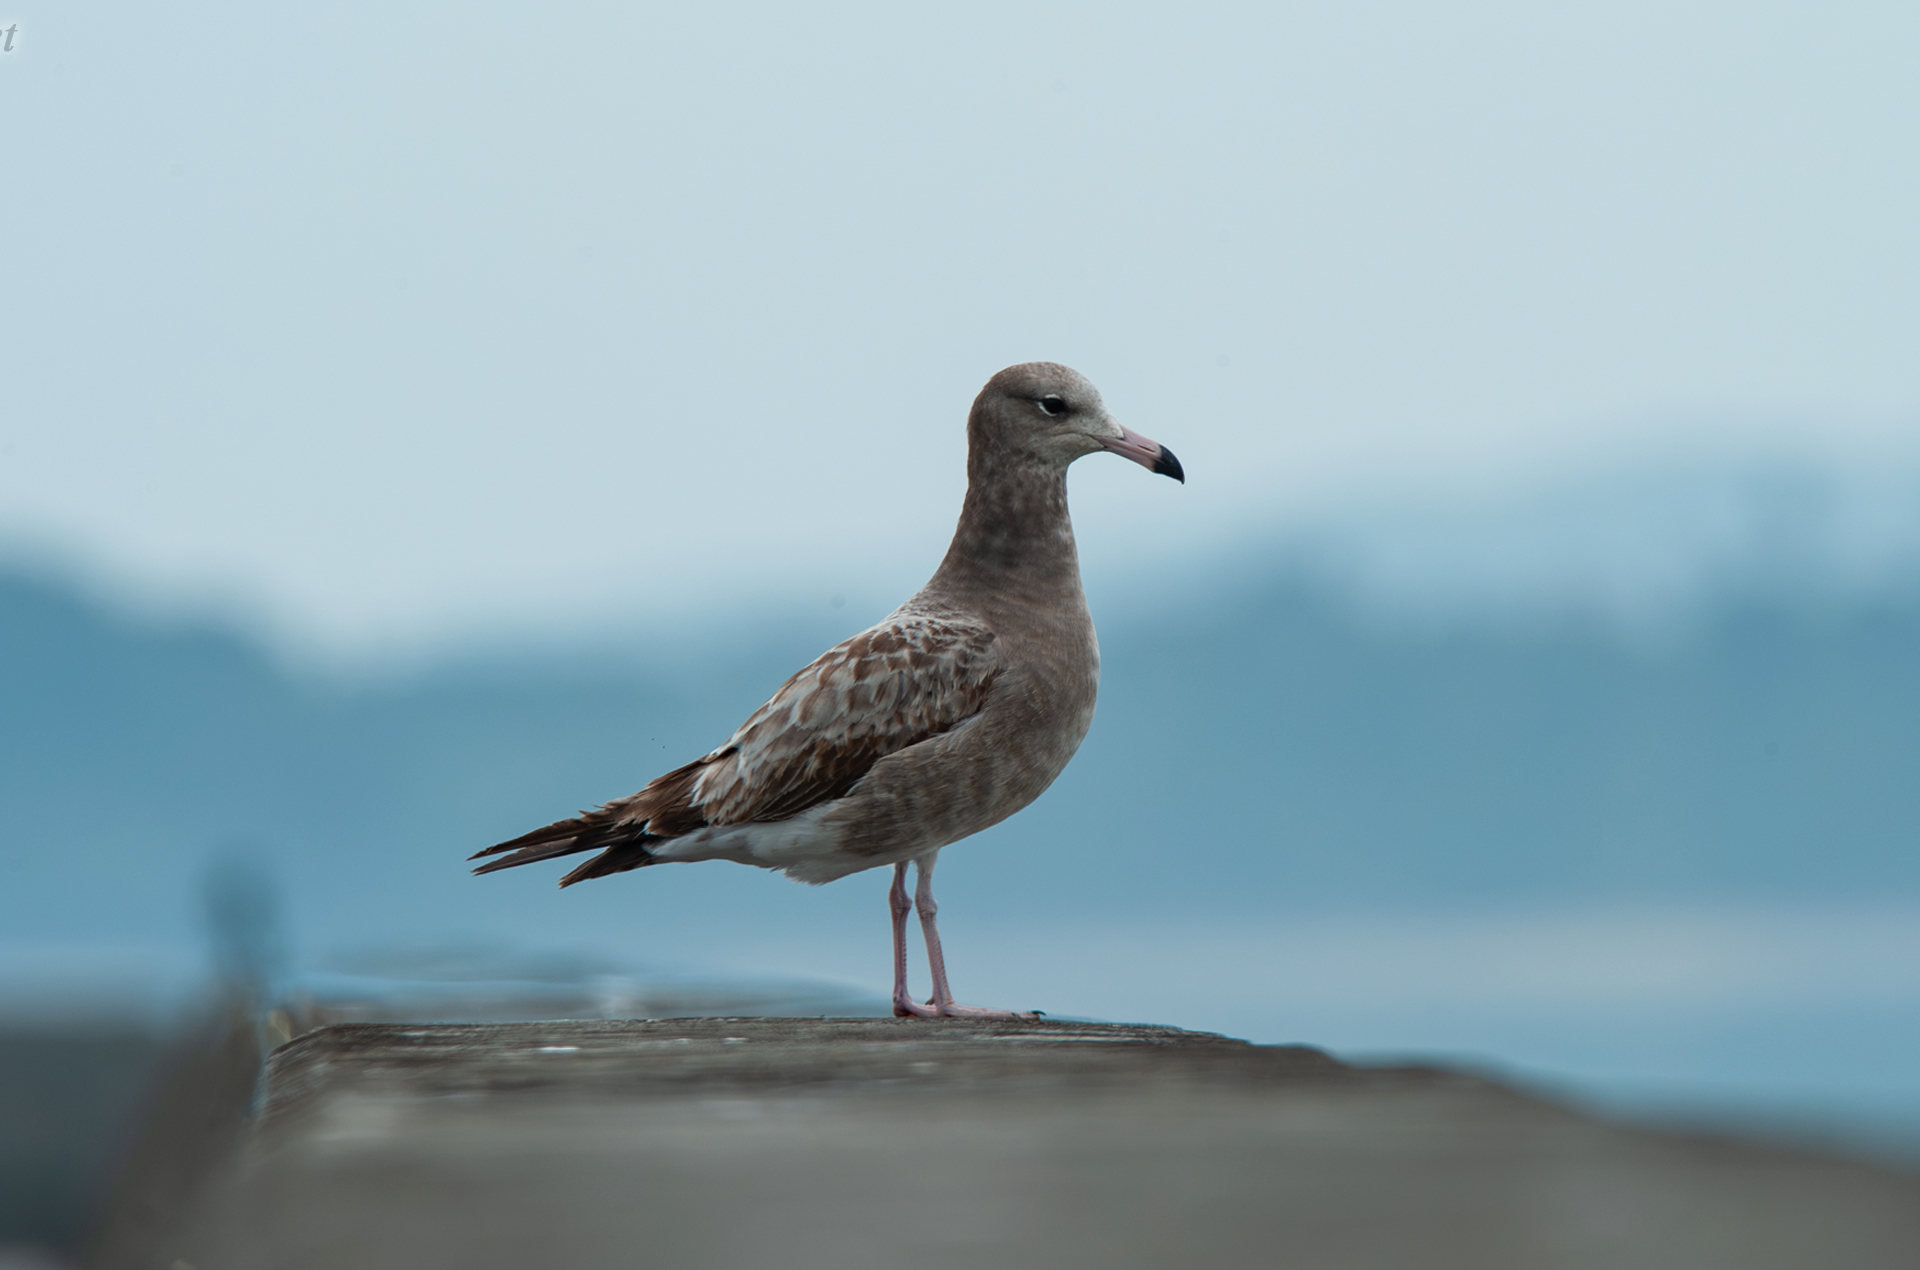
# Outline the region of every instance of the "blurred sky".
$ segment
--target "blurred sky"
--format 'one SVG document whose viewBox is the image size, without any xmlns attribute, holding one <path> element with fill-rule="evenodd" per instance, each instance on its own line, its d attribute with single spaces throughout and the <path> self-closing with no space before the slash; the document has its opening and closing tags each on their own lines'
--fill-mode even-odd
<svg viewBox="0 0 1920 1270">
<path fill-rule="evenodd" d="M 1920 10 L 1901 4 L 808 5 L 456 5 L 20 4 L 15 51 L 1 56 L 0 542 L 6 551 L 143 592 L 234 605 L 309 652 L 374 659 L 487 631 L 534 634 L 678 621 L 774 596 L 895 602 L 925 576 L 946 541 L 962 488 L 963 410 L 988 374 L 1014 360 L 1058 358 L 1093 376 L 1119 417 L 1176 449 L 1193 477 L 1185 491 L 1112 461 L 1081 464 L 1074 497 L 1091 577 L 1153 576 L 1253 539 L 1419 505 L 1563 504 L 1556 481 L 1651 463 L 1785 462 L 1911 500 L 1920 356 Z M 1912 515 L 1865 516 L 1863 533 L 1885 555 L 1920 541 Z M 1432 581 L 1434 560 L 1384 553 L 1380 576 Z M 1470 538 L 1498 557 L 1517 537 L 1501 522 Z M 1661 567 L 1661 532 L 1619 557 Z"/>
</svg>

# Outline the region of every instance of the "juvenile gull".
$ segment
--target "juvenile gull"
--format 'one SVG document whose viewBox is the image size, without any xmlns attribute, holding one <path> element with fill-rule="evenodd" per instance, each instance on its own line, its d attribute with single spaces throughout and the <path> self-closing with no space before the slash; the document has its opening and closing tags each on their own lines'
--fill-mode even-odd
<svg viewBox="0 0 1920 1270">
<path fill-rule="evenodd" d="M 881 622 L 838 645 L 795 674 L 718 749 L 654 780 L 638 793 L 479 852 L 472 859 L 502 854 L 476 874 L 590 850 L 601 853 L 564 876 L 561 886 L 653 864 L 721 859 L 773 869 L 814 884 L 890 864 L 895 1015 L 1006 1018 L 1014 1012 L 957 1005 L 949 989 L 930 881 L 939 849 L 997 823 L 1028 805 L 1058 777 L 1088 732 L 1095 706 L 1100 656 L 1081 584 L 1067 502 L 1066 469 L 1078 458 L 1105 449 L 1184 483 L 1182 466 L 1167 448 L 1112 421 L 1091 383 L 1061 364 L 1029 363 L 1004 369 L 985 385 L 968 416 L 968 489 L 953 543 L 927 586 Z M 906 919 L 918 908 L 934 990 L 929 1003 L 914 1001 L 906 986 Z M 914 896 L 907 892 L 908 863 L 918 866 Z"/>
</svg>

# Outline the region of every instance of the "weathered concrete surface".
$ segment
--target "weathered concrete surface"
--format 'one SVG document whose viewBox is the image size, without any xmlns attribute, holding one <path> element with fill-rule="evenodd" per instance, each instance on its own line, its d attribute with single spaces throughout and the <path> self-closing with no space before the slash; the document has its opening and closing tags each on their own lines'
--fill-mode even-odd
<svg viewBox="0 0 1920 1270">
<path fill-rule="evenodd" d="M 1000 1024 L 879 1020 L 704 1019 L 623 1023 L 332 1027 L 296 1040 L 272 1057 L 267 1108 L 253 1137 L 156 1265 L 238 1268 L 751 1267 L 1197 1266 L 1688 1270 L 1920 1266 L 1920 1177 L 1791 1151 L 1612 1127 L 1475 1079 L 1426 1070 L 1356 1071 L 1308 1048 L 1264 1047 L 1168 1029 L 1045 1022 Z"/>
</svg>

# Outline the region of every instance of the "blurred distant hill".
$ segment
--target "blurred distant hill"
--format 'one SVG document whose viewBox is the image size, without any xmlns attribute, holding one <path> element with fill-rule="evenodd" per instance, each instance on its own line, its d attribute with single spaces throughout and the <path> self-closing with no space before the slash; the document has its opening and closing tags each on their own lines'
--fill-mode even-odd
<svg viewBox="0 0 1920 1270">
<path fill-rule="evenodd" d="M 1256 580 L 1194 606 L 1102 624 L 1105 671 L 1100 716 L 1078 761 L 1038 806 L 967 847 L 981 862 L 954 885 L 992 890 L 1001 910 L 1052 907 L 1068 882 L 1101 907 L 1144 912 L 1641 900 L 1839 900 L 1920 895 L 1920 600 L 1908 593 L 1850 600 L 1730 597 L 1662 641 L 1627 638 L 1589 620 L 1395 622 L 1278 563 Z M 689 886 L 746 906 L 788 903 L 747 881 L 667 882 L 658 871 L 597 886 L 624 889 L 614 901 L 520 885 L 464 877 L 462 858 L 476 848 L 630 789 L 716 743 L 789 672 L 862 621 L 769 623 L 753 638 L 650 659 L 560 651 L 466 662 L 388 682 L 347 684 L 292 672 L 235 629 L 146 622 L 43 577 L 0 577 L 0 927 L 13 941 L 194 939 L 196 872 L 210 851 L 238 844 L 272 860 L 305 932 L 388 938 L 494 926 L 564 938 L 568 922 L 603 922 L 624 902 L 642 924 L 698 920 Z M 687 873 L 753 875 L 718 863 Z"/>
</svg>

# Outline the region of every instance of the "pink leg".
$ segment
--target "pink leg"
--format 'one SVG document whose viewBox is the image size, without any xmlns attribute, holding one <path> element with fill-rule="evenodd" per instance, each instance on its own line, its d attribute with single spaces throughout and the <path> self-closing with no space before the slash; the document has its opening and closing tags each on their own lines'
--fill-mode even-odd
<svg viewBox="0 0 1920 1270">
<path fill-rule="evenodd" d="M 933 999 L 924 1007 L 907 999 L 903 1011 L 904 971 L 896 980 L 895 1013 L 931 1016 L 1002 1019 L 1039 1017 L 1038 1012 L 1019 1012 L 957 1005 L 954 1000 L 949 985 L 936 923 L 937 905 L 931 890 L 931 877 L 936 854 L 930 853 L 916 860 L 918 874 L 914 902 L 920 916 L 933 984 Z M 897 905 L 905 900 L 905 868 L 904 864 L 896 866 L 895 892 L 898 896 Z M 896 946 L 899 951 L 899 965 L 904 965 L 904 918 L 896 917 Z"/>
<path fill-rule="evenodd" d="M 895 866 L 895 873 L 889 896 L 892 925 L 894 968 L 893 1003 L 895 1017 L 924 1016 L 932 1014 L 932 1010 L 914 1001 L 910 996 L 907 983 L 906 919 L 913 906 L 907 892 L 906 879 L 908 864 L 903 862 Z"/>
</svg>

